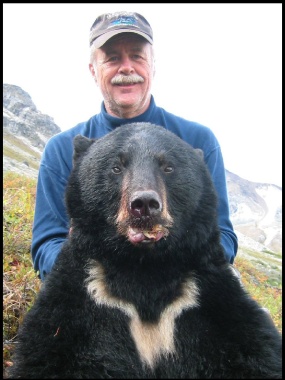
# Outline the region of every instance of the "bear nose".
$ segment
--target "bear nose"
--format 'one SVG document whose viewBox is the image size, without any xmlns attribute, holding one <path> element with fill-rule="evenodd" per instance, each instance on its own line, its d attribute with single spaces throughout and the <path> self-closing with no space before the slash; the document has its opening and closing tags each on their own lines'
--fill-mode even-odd
<svg viewBox="0 0 285 380">
<path fill-rule="evenodd" d="M 132 215 L 138 218 L 142 217 L 143 216 L 151 216 L 161 212 L 162 208 L 162 203 L 159 196 L 155 191 L 149 190 L 147 191 L 136 191 L 133 195 L 132 199 L 130 203 L 130 211 Z"/>
</svg>

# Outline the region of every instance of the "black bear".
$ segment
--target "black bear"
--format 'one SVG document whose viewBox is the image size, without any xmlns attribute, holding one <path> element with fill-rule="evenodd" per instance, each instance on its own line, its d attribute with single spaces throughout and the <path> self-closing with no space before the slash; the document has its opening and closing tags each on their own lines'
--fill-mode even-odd
<svg viewBox="0 0 285 380">
<path fill-rule="evenodd" d="M 52 272 L 47 276 L 33 308 L 28 312 L 21 327 L 10 373 L 11 378 L 56 379 L 137 378 L 217 378 L 222 379 L 281 378 L 281 336 L 269 316 L 247 293 L 224 256 L 217 220 L 217 199 L 211 178 L 201 154 L 177 136 L 161 127 L 147 123 L 135 123 L 122 126 L 96 141 L 78 135 L 74 140 L 74 166 L 66 191 L 66 205 L 72 224 L 72 232 L 63 246 Z"/>
</svg>

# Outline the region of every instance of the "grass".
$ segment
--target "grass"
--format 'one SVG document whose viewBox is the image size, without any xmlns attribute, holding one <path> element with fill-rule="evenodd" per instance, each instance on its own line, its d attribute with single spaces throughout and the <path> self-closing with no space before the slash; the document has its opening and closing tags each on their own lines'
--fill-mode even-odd
<svg viewBox="0 0 285 380">
<path fill-rule="evenodd" d="M 261 259 L 263 262 L 266 256 L 266 262 L 271 263 L 279 263 L 282 259 L 282 254 L 269 251 L 265 250 L 261 252 L 255 251 L 255 252 L 248 248 L 243 248 L 244 251 L 251 255 L 251 257 L 257 259 Z"/>
<path fill-rule="evenodd" d="M 32 158 L 14 150 L 14 148 L 6 146 L 4 146 L 3 149 L 3 156 L 8 157 L 15 160 L 19 162 L 27 162 L 31 168 L 38 170 L 39 166 L 37 162 L 33 162 Z"/>
<path fill-rule="evenodd" d="M 3 352 L 4 378 L 5 376 L 5 367 L 12 365 L 11 356 L 17 336 L 17 330 L 22 321 L 24 316 L 32 305 L 42 283 L 33 269 L 31 258 L 30 249 L 36 188 L 36 180 L 10 172 L 6 172 L 4 176 L 3 187 L 3 201 L 4 209 L 3 234 L 4 238 L 3 281 Z M 241 274 L 241 278 L 245 287 L 252 296 L 259 302 L 261 306 L 266 307 L 269 311 L 273 320 L 280 332 L 282 332 L 282 286 L 281 281 L 272 284 L 272 279 L 259 270 L 248 260 L 238 254 L 234 264 Z"/>
<path fill-rule="evenodd" d="M 27 154 L 32 156 L 40 160 L 41 156 L 42 155 L 38 152 L 37 152 L 25 144 L 22 139 L 19 138 L 9 133 L 4 130 L 3 132 L 4 140 L 23 151 Z"/>
<path fill-rule="evenodd" d="M 269 255 L 273 255 L 272 256 L 277 258 L 282 259 L 282 253 L 280 252 L 274 252 L 267 250 L 263 250 L 263 252 Z"/>
<path fill-rule="evenodd" d="M 5 156 L 15 160 L 19 162 L 27 162 L 31 168 L 38 170 L 39 166 L 39 161 L 41 154 L 32 149 L 28 146 L 20 139 L 4 131 L 3 134 L 4 141 L 3 150 L 3 156 Z M 6 142 L 12 144 L 12 146 L 4 143 Z M 19 149 L 15 150 L 15 147 Z"/>
</svg>

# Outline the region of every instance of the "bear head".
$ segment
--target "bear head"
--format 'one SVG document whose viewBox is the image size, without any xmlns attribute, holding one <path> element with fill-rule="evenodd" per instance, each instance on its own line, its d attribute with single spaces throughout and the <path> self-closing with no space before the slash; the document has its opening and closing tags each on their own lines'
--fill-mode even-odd
<svg viewBox="0 0 285 380">
<path fill-rule="evenodd" d="M 101 138 L 94 140 L 79 135 L 74 138 L 74 166 L 67 186 L 66 197 L 67 209 L 74 227 L 103 241 L 107 239 L 115 245 L 118 240 L 143 251 L 159 247 L 164 248 L 185 245 L 189 250 L 204 246 L 213 235 L 217 235 L 217 196 L 201 150 L 195 149 L 171 132 L 160 126 L 149 123 L 133 123 L 123 125 Z"/>
</svg>

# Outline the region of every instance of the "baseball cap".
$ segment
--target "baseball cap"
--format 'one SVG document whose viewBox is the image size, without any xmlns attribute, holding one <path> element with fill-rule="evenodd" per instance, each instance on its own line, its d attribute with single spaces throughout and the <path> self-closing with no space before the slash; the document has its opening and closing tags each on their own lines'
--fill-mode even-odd
<svg viewBox="0 0 285 380">
<path fill-rule="evenodd" d="M 138 13 L 132 12 L 117 12 L 115 13 L 107 13 L 97 17 L 92 26 L 90 30 L 89 40 L 90 46 L 94 46 L 95 48 L 99 48 L 103 45 L 112 37 L 120 33 L 127 32 L 135 33 L 140 35 L 146 39 L 149 43 L 153 44 L 153 34 L 151 26 L 148 22 L 143 16 Z"/>
</svg>

